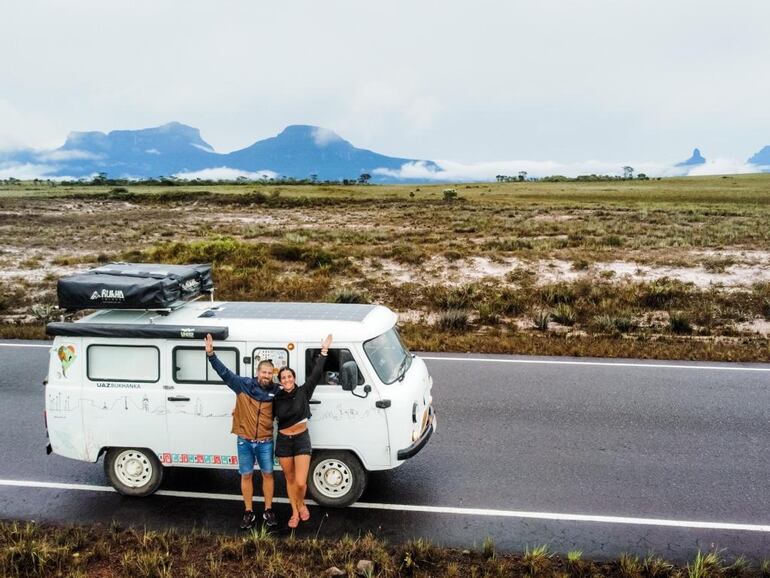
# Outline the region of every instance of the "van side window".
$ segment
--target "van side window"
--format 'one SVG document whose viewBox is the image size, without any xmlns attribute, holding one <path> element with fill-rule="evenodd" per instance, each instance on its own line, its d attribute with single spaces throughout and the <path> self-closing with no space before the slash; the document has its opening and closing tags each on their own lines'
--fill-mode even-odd
<svg viewBox="0 0 770 578">
<path fill-rule="evenodd" d="M 333 349 L 329 349 L 321 380 L 318 385 L 339 385 L 341 377 L 340 373 L 344 364 L 350 361 L 355 361 L 349 349 Z M 306 350 L 305 369 L 305 376 L 309 375 L 312 370 L 315 357 L 320 354 L 320 348 Z M 358 385 L 364 385 L 364 378 L 360 370 L 358 370 Z"/>
<path fill-rule="evenodd" d="M 208 362 L 205 353 L 205 348 L 192 346 L 180 346 L 174 348 L 172 354 L 173 380 L 177 383 L 224 383 Z M 239 374 L 239 351 L 234 348 L 216 347 L 216 354 L 225 366 L 235 373 Z"/>
<path fill-rule="evenodd" d="M 160 373 L 160 352 L 158 348 L 153 346 L 109 345 L 100 345 L 94 344 L 87 347 L 87 378 L 92 381 L 124 381 L 153 383 L 159 381 Z"/>
<path fill-rule="evenodd" d="M 257 370 L 260 362 L 263 361 L 268 360 L 272 362 L 274 367 L 274 381 L 277 381 L 277 375 L 280 368 L 289 365 L 289 354 L 288 350 L 281 348 L 255 348 L 252 353 L 252 377 L 256 378 Z"/>
</svg>

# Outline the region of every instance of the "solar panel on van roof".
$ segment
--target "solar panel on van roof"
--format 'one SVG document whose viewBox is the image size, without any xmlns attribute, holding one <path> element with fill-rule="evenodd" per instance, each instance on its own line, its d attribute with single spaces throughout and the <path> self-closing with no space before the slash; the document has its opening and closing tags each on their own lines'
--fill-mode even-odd
<svg viewBox="0 0 770 578">
<path fill-rule="evenodd" d="M 222 304 L 218 309 L 208 310 L 199 317 L 212 317 L 226 319 L 240 318 L 245 319 L 278 319 L 311 320 L 361 321 L 377 306 L 366 304 L 337 304 L 315 303 L 271 303 L 234 302 Z"/>
</svg>

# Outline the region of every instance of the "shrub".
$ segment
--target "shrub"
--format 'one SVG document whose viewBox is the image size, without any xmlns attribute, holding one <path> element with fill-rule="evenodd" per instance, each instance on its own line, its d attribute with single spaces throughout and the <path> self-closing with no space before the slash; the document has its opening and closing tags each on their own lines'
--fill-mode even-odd
<svg viewBox="0 0 770 578">
<path fill-rule="evenodd" d="M 697 308 L 695 315 L 695 321 L 698 325 L 709 328 L 716 324 L 719 319 L 722 315 L 722 310 L 717 306 L 705 304 Z"/>
<path fill-rule="evenodd" d="M 643 560 L 643 566 L 644 574 L 649 578 L 665 578 L 671 575 L 671 574 L 674 569 L 673 565 L 662 558 L 650 554 Z"/>
<path fill-rule="evenodd" d="M 617 247 L 624 245 L 624 240 L 620 237 L 616 235 L 608 235 L 601 240 L 602 244 L 606 246 Z"/>
<path fill-rule="evenodd" d="M 0 282 L 0 312 L 4 312 L 24 306 L 28 300 L 25 296 L 24 288 Z"/>
<path fill-rule="evenodd" d="M 541 575 L 550 567 L 553 554 L 549 552 L 548 547 L 544 545 L 532 548 L 526 547 L 521 561 L 528 575 L 533 576 Z"/>
<path fill-rule="evenodd" d="M 536 328 L 541 331 L 547 331 L 548 329 L 551 318 L 551 313 L 546 310 L 538 310 L 533 313 L 531 318 Z"/>
<path fill-rule="evenodd" d="M 654 281 L 641 287 L 639 299 L 645 306 L 660 309 L 686 296 L 688 292 L 688 287 L 683 283 L 665 277 Z"/>
<path fill-rule="evenodd" d="M 297 243 L 277 243 L 270 246 L 269 251 L 272 257 L 280 261 L 301 261 L 304 250 L 304 247 Z"/>
<path fill-rule="evenodd" d="M 295 243 L 277 243 L 270 246 L 269 250 L 272 257 L 280 261 L 297 262 L 303 262 L 308 268 L 313 269 L 324 267 L 335 268 L 340 262 L 331 253 L 319 247 L 308 247 Z"/>
<path fill-rule="evenodd" d="M 460 331 L 468 329 L 470 325 L 468 311 L 457 309 L 453 309 L 441 313 L 437 321 L 437 326 L 441 329 L 448 331 Z"/>
<path fill-rule="evenodd" d="M 616 331 L 614 319 L 611 315 L 607 314 L 599 314 L 601 315 L 594 316 L 591 322 L 591 326 L 593 330 L 598 332 L 605 333 L 612 333 Z"/>
<path fill-rule="evenodd" d="M 623 578 L 640 578 L 642 569 L 642 565 L 638 557 L 626 553 L 622 553 L 618 561 L 618 565 L 620 573 Z"/>
<path fill-rule="evenodd" d="M 572 307 L 565 303 L 561 303 L 554 309 L 553 316 L 554 321 L 562 325 L 571 326 L 576 322 L 576 314 Z"/>
<path fill-rule="evenodd" d="M 462 309 L 470 308 L 476 296 L 478 290 L 477 286 L 473 284 L 450 287 L 450 288 L 440 285 L 433 285 L 426 288 L 425 295 L 427 301 L 437 308 L 445 310 Z"/>
<path fill-rule="evenodd" d="M 584 259 L 576 259 L 572 264 L 572 269 L 577 271 L 581 271 L 586 270 L 588 269 L 590 265 L 589 262 Z"/>
<path fill-rule="evenodd" d="M 615 316 L 613 319 L 613 323 L 615 327 L 618 331 L 622 333 L 626 333 L 630 332 L 634 330 L 638 327 L 638 324 L 630 313 L 626 313 Z"/>
<path fill-rule="evenodd" d="M 692 323 L 689 317 L 685 312 L 679 311 L 673 311 L 669 313 L 669 327 L 672 332 L 678 334 L 691 334 L 693 331 Z"/>
<path fill-rule="evenodd" d="M 263 265 L 266 260 L 264 247 L 260 245 L 244 243 L 229 237 L 216 237 L 208 239 L 189 243 L 177 242 L 160 245 L 139 253 L 130 251 L 123 254 L 122 259 L 127 261 L 136 260 L 150 262 L 183 263 L 211 263 L 226 264 L 238 267 L 258 267 Z"/>
<path fill-rule="evenodd" d="M 506 288 L 501 291 L 494 299 L 499 303 L 500 310 L 503 314 L 511 316 L 521 314 L 526 309 L 526 302 L 522 294 L 515 290 Z"/>
<path fill-rule="evenodd" d="M 386 255 L 398 262 L 417 265 L 421 263 L 428 258 L 425 252 L 413 244 L 402 243 L 398 243 L 391 248 Z"/>
<path fill-rule="evenodd" d="M 456 190 L 457 189 L 444 189 L 442 192 L 444 201 L 453 201 L 457 199 L 458 198 L 458 194 Z"/>
<path fill-rule="evenodd" d="M 770 320 L 770 282 L 755 283 L 752 289 L 752 295 L 758 306 L 758 312 L 765 320 Z"/>
<path fill-rule="evenodd" d="M 341 289 L 332 296 L 332 301 L 336 303 L 359 304 L 368 303 L 368 301 L 364 294 L 352 289 Z"/>
<path fill-rule="evenodd" d="M 452 262 L 460 259 L 463 258 L 463 254 L 458 251 L 450 249 L 444 252 L 443 255 L 447 260 Z"/>
<path fill-rule="evenodd" d="M 770 320 L 770 298 L 764 298 L 760 304 L 760 311 L 765 320 Z"/>
<path fill-rule="evenodd" d="M 479 323 L 487 325 L 496 325 L 500 320 L 500 313 L 498 309 L 494 304 L 487 303 L 483 303 L 478 306 L 478 317 Z"/>
<path fill-rule="evenodd" d="M 573 286 L 567 283 L 556 283 L 543 286 L 539 291 L 540 297 L 547 305 L 555 305 L 559 303 L 572 303 L 575 298 L 575 292 Z"/>
</svg>

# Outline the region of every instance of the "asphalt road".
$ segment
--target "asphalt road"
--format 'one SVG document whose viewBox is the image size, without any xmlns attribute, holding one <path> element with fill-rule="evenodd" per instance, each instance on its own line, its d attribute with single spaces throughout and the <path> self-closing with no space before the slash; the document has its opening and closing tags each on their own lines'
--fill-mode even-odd
<svg viewBox="0 0 770 578">
<path fill-rule="evenodd" d="M 605 558 L 628 552 L 644 555 L 651 551 L 673 560 L 686 561 L 699 549 L 724 548 L 725 553 L 759 559 L 770 556 L 770 454 L 770 365 L 423 354 L 434 379 L 434 402 L 439 418 L 439 431 L 421 453 L 395 470 L 373 475 L 358 507 L 339 511 L 312 507 L 314 521 L 300 533 L 330 537 L 370 530 L 393 542 L 421 536 L 448 547 L 478 547 L 489 536 L 500 550 L 514 551 L 546 543 L 557 553 L 579 548 L 586 556 Z M 233 531 L 240 517 L 237 471 L 174 469 L 167 471 L 161 491 L 182 494 L 129 499 L 110 491 L 77 490 L 75 485 L 107 486 L 101 464 L 87 464 L 45 453 L 42 380 L 46 371 L 46 348 L 17 346 L 25 342 L 0 342 L 0 518 L 63 522 L 110 522 L 157 527 L 206 526 L 217 531 Z M 17 481 L 60 483 L 62 487 L 19 487 Z M 276 505 L 280 517 L 287 517 L 288 505 Z M 286 495 L 278 474 L 278 495 Z"/>
</svg>

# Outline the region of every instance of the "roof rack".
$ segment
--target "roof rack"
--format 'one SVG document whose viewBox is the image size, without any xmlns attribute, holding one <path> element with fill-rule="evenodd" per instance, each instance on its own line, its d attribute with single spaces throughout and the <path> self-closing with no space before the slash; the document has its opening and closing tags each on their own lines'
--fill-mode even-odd
<svg viewBox="0 0 770 578">
<path fill-rule="evenodd" d="M 195 339 L 204 339 L 210 333 L 215 340 L 226 340 L 229 335 L 229 328 L 225 326 L 206 326 L 184 325 L 112 323 L 83 323 L 51 322 L 46 325 L 46 334 L 53 336 L 104 337 L 150 338 Z"/>
</svg>

